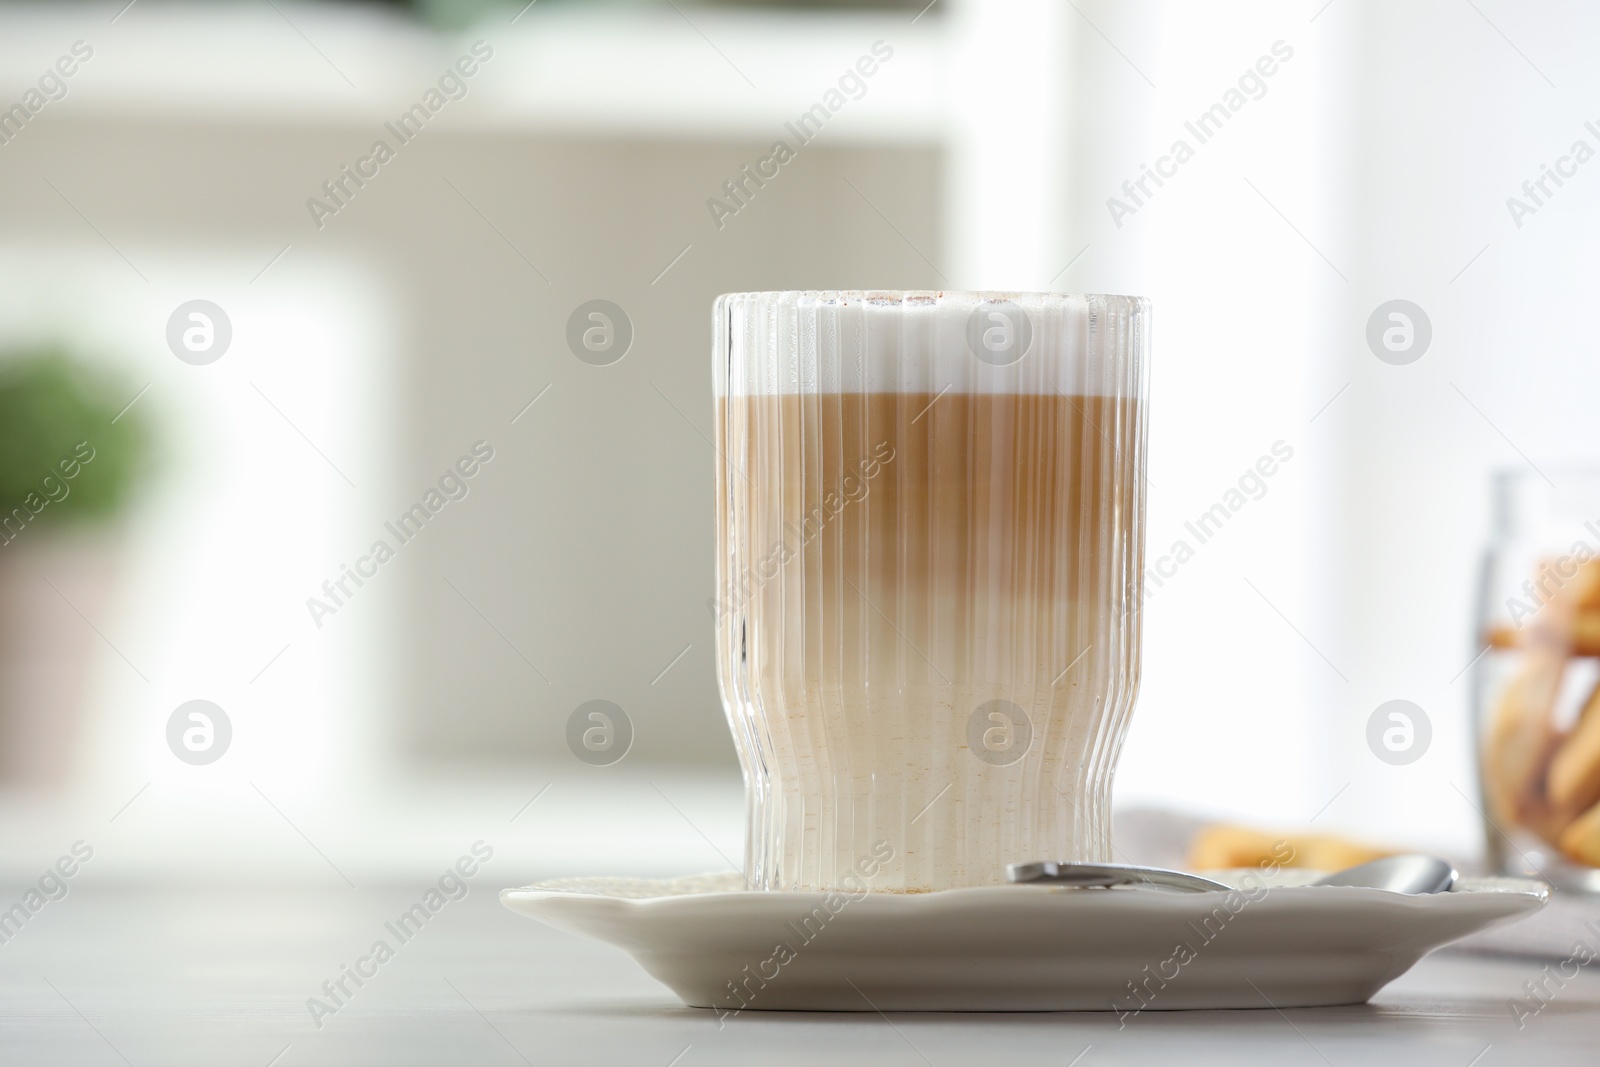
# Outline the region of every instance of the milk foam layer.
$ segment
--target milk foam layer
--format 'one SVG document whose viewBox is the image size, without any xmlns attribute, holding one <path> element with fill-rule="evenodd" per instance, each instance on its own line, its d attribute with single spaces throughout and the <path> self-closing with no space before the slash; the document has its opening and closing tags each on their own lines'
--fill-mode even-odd
<svg viewBox="0 0 1600 1067">
<path fill-rule="evenodd" d="M 1128 395 L 1128 353 L 1141 354 L 1150 311 L 1147 299 L 1127 296 L 1005 292 L 894 291 L 783 291 L 724 294 L 714 304 L 717 396 L 825 392 L 957 392 L 1113 396 Z M 981 347 L 1012 329 L 1028 336 L 1022 352 L 984 353 Z"/>
</svg>

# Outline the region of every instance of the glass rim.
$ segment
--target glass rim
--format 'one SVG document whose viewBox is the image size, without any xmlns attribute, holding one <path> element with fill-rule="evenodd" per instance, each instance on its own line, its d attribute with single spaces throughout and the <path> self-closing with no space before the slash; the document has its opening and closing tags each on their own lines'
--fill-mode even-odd
<svg viewBox="0 0 1600 1067">
<path fill-rule="evenodd" d="M 1497 483 L 1543 482 L 1547 475 L 1557 475 L 1582 479 L 1600 479 L 1600 462 L 1575 458 L 1566 458 L 1552 461 L 1548 460 L 1542 462 L 1536 467 L 1529 461 L 1519 464 L 1498 465 L 1490 470 L 1490 478 Z"/>
<path fill-rule="evenodd" d="M 1070 293 L 1047 291 L 930 289 L 926 290 L 856 289 L 852 290 L 765 290 L 724 292 L 715 297 L 718 302 L 738 298 L 785 298 L 834 304 L 888 305 L 897 304 L 932 304 L 948 301 L 976 302 L 1031 301 L 1060 303 L 1095 300 L 1126 302 L 1148 308 L 1152 304 L 1150 298 L 1132 294 L 1088 293 Z"/>
</svg>

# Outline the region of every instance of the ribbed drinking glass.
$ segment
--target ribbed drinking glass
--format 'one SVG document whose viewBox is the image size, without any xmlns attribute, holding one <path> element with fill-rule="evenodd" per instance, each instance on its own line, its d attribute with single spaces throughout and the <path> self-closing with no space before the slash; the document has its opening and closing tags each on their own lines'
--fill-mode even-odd
<svg viewBox="0 0 1600 1067">
<path fill-rule="evenodd" d="M 1005 864 L 1043 859 L 1109 861 L 1111 781 L 1139 678 L 1149 305 L 1137 297 L 1008 293 L 826 291 L 728 294 L 714 309 L 717 464 L 717 656 L 720 688 L 745 777 L 748 812 L 745 875 L 753 887 L 788 890 L 856 888 L 912 892 L 1003 882 Z"/>
</svg>

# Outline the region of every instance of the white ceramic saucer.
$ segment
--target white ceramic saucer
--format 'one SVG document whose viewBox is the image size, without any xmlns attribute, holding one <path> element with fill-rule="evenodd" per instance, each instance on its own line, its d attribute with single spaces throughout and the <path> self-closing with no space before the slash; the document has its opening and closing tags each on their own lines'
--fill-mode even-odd
<svg viewBox="0 0 1600 1067">
<path fill-rule="evenodd" d="M 1372 889 L 1306 886 L 1318 872 L 1278 871 L 1272 888 L 1208 893 L 1006 885 L 910 895 L 875 893 L 858 896 L 746 891 L 735 873 L 667 880 L 567 879 L 502 891 L 505 906 L 547 924 L 620 946 L 690 1006 L 719 1009 L 719 1014 L 761 1009 L 849 1011 L 1026 1011 L 1297 1007 L 1362 1003 L 1437 947 L 1473 932 L 1530 914 L 1544 905 L 1549 891 L 1542 883 L 1513 879 L 1462 879 L 1450 893 L 1410 897 Z M 1234 886 L 1249 872 L 1206 872 Z"/>
</svg>

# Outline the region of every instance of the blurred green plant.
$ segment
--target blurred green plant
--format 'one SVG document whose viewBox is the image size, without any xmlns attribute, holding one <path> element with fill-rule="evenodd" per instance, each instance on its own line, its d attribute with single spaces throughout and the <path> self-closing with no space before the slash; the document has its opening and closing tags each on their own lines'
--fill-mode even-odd
<svg viewBox="0 0 1600 1067">
<path fill-rule="evenodd" d="M 51 525 L 69 522 L 105 521 L 125 508 L 148 462 L 151 440 L 146 426 L 134 411 L 121 411 L 133 389 L 76 363 L 59 347 L 0 352 L 0 522 L 12 517 L 19 508 L 29 519 Z"/>
</svg>

